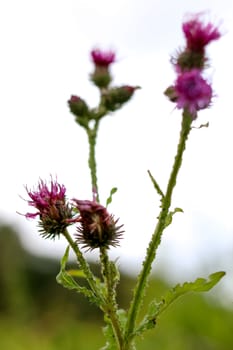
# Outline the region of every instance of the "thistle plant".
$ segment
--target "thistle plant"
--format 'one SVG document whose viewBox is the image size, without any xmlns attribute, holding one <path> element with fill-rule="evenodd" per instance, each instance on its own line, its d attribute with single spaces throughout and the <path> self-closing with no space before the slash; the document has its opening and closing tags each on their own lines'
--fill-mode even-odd
<svg viewBox="0 0 233 350">
<path fill-rule="evenodd" d="M 211 108 L 214 94 L 212 87 L 205 77 L 205 70 L 210 64 L 205 50 L 211 42 L 219 39 L 221 35 L 219 29 L 211 23 L 205 23 L 200 14 L 188 17 L 182 27 L 186 42 L 186 46 L 178 51 L 171 60 L 176 76 L 173 83 L 165 91 L 166 97 L 182 112 L 180 133 L 174 161 L 166 188 L 162 189 L 150 171 L 148 173 L 154 188 L 160 198 L 160 211 L 155 228 L 148 246 L 145 257 L 132 294 L 132 298 L 127 310 L 123 310 L 117 303 L 117 286 L 120 281 L 120 273 L 116 262 L 110 260 L 109 251 L 120 244 L 125 235 L 123 223 L 109 211 L 108 206 L 112 201 L 116 188 L 112 188 L 104 206 L 100 199 L 97 172 L 96 145 L 100 123 L 108 115 L 123 107 L 135 94 L 139 87 L 130 85 L 112 86 L 111 67 L 117 59 L 114 51 L 91 50 L 91 58 L 94 68 L 90 76 L 91 81 L 99 91 L 99 103 L 95 108 L 91 108 L 85 100 L 79 96 L 72 95 L 68 101 L 70 112 L 74 115 L 76 124 L 86 131 L 89 146 L 88 165 L 90 170 L 93 198 L 89 199 L 66 198 L 66 187 L 51 177 L 49 182 L 39 180 L 38 187 L 32 190 L 25 188 L 29 197 L 28 204 L 35 208 L 35 212 L 26 213 L 25 217 L 31 219 L 38 219 L 39 231 L 42 237 L 56 239 L 62 236 L 67 240 L 68 246 L 61 260 L 61 268 L 56 281 L 67 288 L 82 294 L 103 311 L 105 325 L 104 332 L 106 343 L 102 350 L 136 350 L 135 339 L 149 329 L 156 327 L 159 317 L 177 298 L 191 291 L 201 292 L 208 291 L 218 283 L 225 273 L 221 271 L 212 274 L 206 278 L 197 278 L 195 281 L 177 285 L 171 289 L 159 300 L 155 298 L 147 307 L 145 314 L 141 317 L 141 309 L 146 292 L 153 263 L 165 229 L 171 224 L 173 215 L 183 210 L 179 208 L 172 209 L 172 197 L 182 163 L 187 141 L 192 129 L 193 121 L 198 118 L 198 114 L 202 109 Z M 70 248 L 75 253 L 78 268 L 87 282 L 87 287 L 80 284 L 66 267 Z M 88 251 L 98 250 L 101 277 L 95 275 L 92 271 L 84 253 Z M 70 235 L 69 226 L 75 226 L 77 232 Z"/>
</svg>

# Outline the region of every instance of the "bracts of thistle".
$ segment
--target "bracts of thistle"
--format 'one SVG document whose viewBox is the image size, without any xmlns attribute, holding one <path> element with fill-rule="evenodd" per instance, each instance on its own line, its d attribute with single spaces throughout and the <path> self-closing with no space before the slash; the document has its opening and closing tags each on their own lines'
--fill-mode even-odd
<svg viewBox="0 0 233 350">
<path fill-rule="evenodd" d="M 82 244 L 84 248 L 91 250 L 102 247 L 107 249 L 111 246 L 115 247 L 119 245 L 119 241 L 122 236 L 123 231 L 122 230 L 123 225 L 118 225 L 118 219 L 115 220 L 113 215 L 109 214 L 106 208 L 100 204 L 95 201 L 73 199 L 77 209 L 80 214 L 78 221 L 80 225 L 78 226 L 77 231 L 76 238 L 78 243 Z"/>
</svg>

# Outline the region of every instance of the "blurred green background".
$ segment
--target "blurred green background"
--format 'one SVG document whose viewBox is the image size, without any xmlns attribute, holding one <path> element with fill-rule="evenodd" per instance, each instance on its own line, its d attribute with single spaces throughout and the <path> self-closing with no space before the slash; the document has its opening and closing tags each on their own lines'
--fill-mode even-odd
<svg viewBox="0 0 233 350">
<path fill-rule="evenodd" d="M 1 249 L 0 262 L 0 350 L 95 350 L 102 348 L 104 341 L 101 329 L 103 325 L 102 315 L 94 305 L 89 305 L 83 297 L 76 293 L 65 289 L 56 283 L 56 276 L 59 271 L 59 261 L 35 256 L 24 250 L 20 243 L 19 236 L 14 228 L 4 224 L 0 226 L 0 245 Z M 220 302 L 220 298 L 214 297 L 208 294 L 190 294 L 180 299 L 165 312 L 160 319 L 155 329 L 146 333 L 144 338 L 138 340 L 137 349 L 142 350 L 156 349 L 161 350 L 233 350 L 233 310 L 226 309 Z M 135 281 L 133 277 L 122 272 L 119 288 L 119 305 L 127 309 Z M 145 307 L 150 299 L 156 295 L 160 295 L 168 286 L 165 280 L 152 277 L 146 298 Z M 92 265 L 93 269 L 97 271 L 97 266 Z"/>
</svg>

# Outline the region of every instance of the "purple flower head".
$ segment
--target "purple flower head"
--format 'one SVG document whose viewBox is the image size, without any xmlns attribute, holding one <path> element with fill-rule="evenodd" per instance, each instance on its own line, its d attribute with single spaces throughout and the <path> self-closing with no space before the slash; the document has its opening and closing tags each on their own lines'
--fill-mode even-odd
<svg viewBox="0 0 233 350">
<path fill-rule="evenodd" d="M 46 237 L 54 238 L 64 231 L 65 228 L 75 221 L 72 209 L 68 205 L 65 197 L 66 189 L 64 185 L 61 185 L 56 181 L 51 178 L 50 186 L 42 180 L 39 181 L 38 185 L 36 190 L 30 190 L 26 187 L 27 192 L 30 198 L 28 201 L 29 206 L 31 206 L 37 209 L 37 212 L 33 213 L 26 213 L 24 217 L 35 219 L 38 215 L 39 219 L 40 233 L 41 231 L 42 236 Z"/>
<path fill-rule="evenodd" d="M 119 245 L 119 240 L 123 231 L 120 230 L 123 225 L 117 226 L 118 220 L 114 220 L 113 216 L 108 213 L 106 208 L 101 205 L 94 200 L 93 201 L 87 200 L 81 200 L 73 199 L 80 214 L 80 216 L 77 220 L 80 222 L 80 227 L 78 227 L 77 242 L 84 245 L 85 248 L 92 250 L 96 248 L 104 247 L 109 248 L 110 245 L 115 246 Z"/>
<path fill-rule="evenodd" d="M 211 87 L 205 80 L 201 75 L 199 70 L 193 69 L 194 70 L 187 71 L 179 74 L 177 79 L 175 83 L 174 90 L 176 97 L 177 108 L 182 109 L 187 109 L 194 119 L 198 110 L 207 108 L 210 105 L 213 92 Z"/>
<path fill-rule="evenodd" d="M 182 28 L 187 41 L 187 48 L 192 51 L 197 52 L 203 52 L 205 48 L 206 44 L 207 45 L 212 41 L 219 39 L 221 35 L 218 29 L 211 23 L 203 24 L 205 23 L 201 22 L 199 18 L 200 16 L 196 14 L 197 15 L 192 15 L 191 19 L 183 23 L 183 24 Z"/>
<path fill-rule="evenodd" d="M 91 52 L 91 56 L 92 60 L 96 66 L 106 67 L 107 68 L 110 64 L 115 62 L 115 53 L 112 51 L 101 51 L 101 50 L 97 48 L 98 49 L 93 49 Z"/>
</svg>

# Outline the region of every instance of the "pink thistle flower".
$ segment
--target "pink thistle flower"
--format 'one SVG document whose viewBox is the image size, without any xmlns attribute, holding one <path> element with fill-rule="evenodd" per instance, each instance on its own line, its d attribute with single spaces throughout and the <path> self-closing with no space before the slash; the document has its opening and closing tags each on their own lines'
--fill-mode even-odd
<svg viewBox="0 0 233 350">
<path fill-rule="evenodd" d="M 28 201 L 29 206 L 31 206 L 37 209 L 37 212 L 33 213 L 26 213 L 24 217 L 33 219 L 39 216 L 39 221 L 40 231 L 41 235 L 47 238 L 54 238 L 64 231 L 67 226 L 76 221 L 77 220 L 73 218 L 74 214 L 72 208 L 67 204 L 65 196 L 66 190 L 65 186 L 59 184 L 51 178 L 50 185 L 49 187 L 44 181 L 40 180 L 38 186 L 36 190 L 29 190 L 26 186 L 26 190 L 30 198 Z"/>
<path fill-rule="evenodd" d="M 219 39 L 221 35 L 218 29 L 211 23 L 204 24 L 199 20 L 199 16 L 197 15 L 193 15 L 191 19 L 188 21 L 183 23 L 183 24 L 182 28 L 187 41 L 187 48 L 192 51 L 197 52 L 203 52 L 205 48 L 206 44 L 207 45 L 212 41 Z"/>
<path fill-rule="evenodd" d="M 107 68 L 110 64 L 115 62 L 115 53 L 112 51 L 102 51 L 99 49 L 93 49 L 91 52 L 91 56 L 92 60 L 96 66 L 106 67 Z"/>
<path fill-rule="evenodd" d="M 85 248 L 92 250 L 96 248 L 104 247 L 109 248 L 110 245 L 115 246 L 119 245 L 119 240 L 123 231 L 120 230 L 123 225 L 117 226 L 118 220 L 114 220 L 114 217 L 107 212 L 107 209 L 100 204 L 95 201 L 95 198 L 93 201 L 87 200 L 81 200 L 73 199 L 80 214 L 77 220 L 81 223 L 80 227 L 78 227 L 77 242 L 84 245 Z"/>
<path fill-rule="evenodd" d="M 174 90 L 176 97 L 177 108 L 182 109 L 187 109 L 194 119 L 198 110 L 207 108 L 210 105 L 212 96 L 212 89 L 210 85 L 203 78 L 200 73 L 200 70 L 192 69 L 192 70 L 184 72 L 178 75 L 178 77 L 175 83 Z"/>
</svg>

